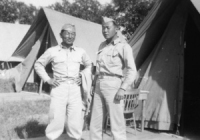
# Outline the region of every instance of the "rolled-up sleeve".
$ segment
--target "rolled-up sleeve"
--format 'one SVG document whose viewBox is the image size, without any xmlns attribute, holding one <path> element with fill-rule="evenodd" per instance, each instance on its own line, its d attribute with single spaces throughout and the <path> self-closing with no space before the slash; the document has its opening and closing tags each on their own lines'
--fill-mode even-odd
<svg viewBox="0 0 200 140">
<path fill-rule="evenodd" d="M 126 90 L 129 85 L 135 80 L 136 76 L 136 69 L 135 62 L 133 56 L 132 50 L 130 46 L 128 44 L 124 46 L 123 52 L 124 64 L 126 69 L 126 73 L 124 75 L 124 80 L 121 86 L 121 88 Z"/>
<path fill-rule="evenodd" d="M 41 56 L 35 63 L 34 66 L 34 68 L 36 72 L 39 76 L 42 80 L 43 79 L 44 82 L 48 81 L 50 78 L 47 73 L 45 69 L 46 65 L 51 62 L 51 49 L 46 50 L 48 51 L 44 51 L 46 52 L 42 55 Z"/>
</svg>

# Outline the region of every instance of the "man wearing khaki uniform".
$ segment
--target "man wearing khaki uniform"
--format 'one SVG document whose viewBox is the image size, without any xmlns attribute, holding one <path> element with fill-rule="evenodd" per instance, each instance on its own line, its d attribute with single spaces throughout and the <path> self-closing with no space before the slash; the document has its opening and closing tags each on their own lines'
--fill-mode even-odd
<svg viewBox="0 0 200 140">
<path fill-rule="evenodd" d="M 102 17 L 102 32 L 106 40 L 100 45 L 99 50 L 97 54 L 96 73 L 96 81 L 94 97 L 92 113 L 90 125 L 90 140 L 102 140 L 102 130 L 106 114 L 108 113 L 110 117 L 111 127 L 111 132 L 113 136 L 114 140 L 126 140 L 126 129 L 123 111 L 124 111 L 124 102 L 123 100 L 125 92 L 128 86 L 134 81 L 136 74 L 136 69 L 131 47 L 127 43 L 123 37 L 118 35 L 118 27 L 113 19 Z M 124 75 L 123 72 L 124 68 L 126 68 L 126 72 Z"/>
<path fill-rule="evenodd" d="M 83 49 L 76 47 L 73 43 L 75 39 L 76 34 L 75 30 L 75 26 L 71 24 L 66 24 L 62 27 L 60 35 L 62 39 L 62 43 L 57 46 L 49 48 L 35 63 L 35 69 L 38 75 L 47 83 L 52 86 L 52 90 L 50 94 L 51 95 L 51 99 L 49 115 L 50 122 L 46 129 L 46 137 L 50 140 L 56 140 L 62 133 L 64 129 L 65 119 L 67 123 L 66 128 L 68 140 L 80 140 L 82 133 L 82 102 L 80 86 L 81 82 L 81 73 L 88 71 L 89 73 L 91 70 L 91 61 L 89 57 Z M 53 72 L 54 78 L 50 78 L 45 70 L 45 66 L 49 63 L 51 63 Z M 80 72 L 80 64 L 84 64 L 85 68 L 84 70 Z"/>
</svg>

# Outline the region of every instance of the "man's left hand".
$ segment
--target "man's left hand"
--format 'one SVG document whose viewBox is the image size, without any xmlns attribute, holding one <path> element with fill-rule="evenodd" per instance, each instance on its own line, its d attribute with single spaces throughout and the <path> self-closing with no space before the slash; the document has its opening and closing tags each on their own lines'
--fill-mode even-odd
<svg viewBox="0 0 200 140">
<path fill-rule="evenodd" d="M 115 98 L 116 100 L 120 100 L 124 99 L 125 91 L 123 89 L 119 89 L 117 93 L 116 94 Z"/>
</svg>

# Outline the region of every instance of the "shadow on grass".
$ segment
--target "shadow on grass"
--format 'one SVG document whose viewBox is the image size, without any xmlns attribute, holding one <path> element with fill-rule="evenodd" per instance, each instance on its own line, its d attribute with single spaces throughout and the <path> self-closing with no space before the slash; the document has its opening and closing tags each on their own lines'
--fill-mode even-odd
<svg viewBox="0 0 200 140">
<path fill-rule="evenodd" d="M 36 120 L 31 120 L 29 121 L 25 124 L 26 125 L 20 126 L 15 128 L 14 130 L 19 138 L 22 139 L 35 138 L 40 137 L 44 137 L 45 135 L 45 130 L 47 126 L 47 124 L 41 124 Z M 66 128 L 64 128 L 63 133 L 64 134 L 66 134 Z M 84 140 L 82 137 L 81 140 Z"/>
<path fill-rule="evenodd" d="M 47 125 L 45 124 L 41 124 L 36 120 L 32 120 L 28 121 L 25 125 L 18 127 L 17 127 L 14 129 L 20 139 L 34 138 L 38 137 L 45 136 L 45 130 Z"/>
</svg>

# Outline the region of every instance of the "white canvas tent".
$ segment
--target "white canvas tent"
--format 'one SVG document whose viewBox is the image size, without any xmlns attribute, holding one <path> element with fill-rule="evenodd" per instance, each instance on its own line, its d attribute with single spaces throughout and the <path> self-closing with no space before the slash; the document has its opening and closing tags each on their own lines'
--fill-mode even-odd
<svg viewBox="0 0 200 140">
<path fill-rule="evenodd" d="M 11 56 L 16 49 L 19 44 L 30 27 L 30 25 L 18 24 L 8 23 L 4 22 L 0 22 L 0 60 L 1 66 L 0 64 L 0 69 L 8 69 L 8 67 L 13 66 L 14 66 L 20 62 L 24 60 L 23 59 L 17 58 L 11 58 Z"/>
<path fill-rule="evenodd" d="M 35 20 L 28 31 L 19 45 L 10 58 L 14 58 L 23 59 L 25 60 L 21 63 L 14 69 L 19 76 L 15 77 L 16 85 L 15 84 L 16 90 L 17 91 L 21 91 L 31 72 L 33 67 L 33 65 L 36 60 L 47 48 L 52 47 L 56 45 L 61 43 L 61 39 L 59 34 L 61 30 L 61 27 L 66 23 L 71 23 L 75 24 L 76 28 L 76 33 L 77 31 L 76 38 L 74 44 L 85 49 L 94 63 L 95 63 L 96 59 L 96 53 L 98 49 L 99 45 L 104 39 L 101 33 L 101 25 L 94 23 L 81 19 L 61 13 L 50 9 L 44 8 L 42 8 L 39 12 Z M 38 80 L 38 77 L 34 72 L 34 80 Z M 47 65 L 47 70 L 50 74 L 52 72 L 51 71 Z"/>
</svg>

